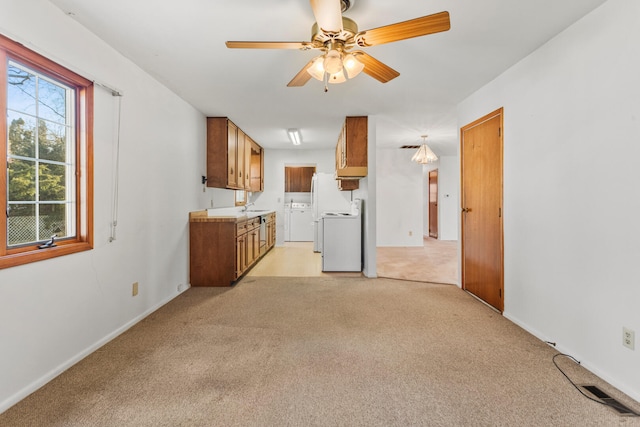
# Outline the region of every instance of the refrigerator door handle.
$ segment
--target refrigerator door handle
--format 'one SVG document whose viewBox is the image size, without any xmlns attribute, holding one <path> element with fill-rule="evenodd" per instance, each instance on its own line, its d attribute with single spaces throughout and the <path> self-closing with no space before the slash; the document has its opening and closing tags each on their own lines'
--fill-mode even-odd
<svg viewBox="0 0 640 427">
<path fill-rule="evenodd" d="M 311 186 L 311 200 L 312 218 L 317 221 L 317 176 L 315 173 L 312 177 Z"/>
</svg>

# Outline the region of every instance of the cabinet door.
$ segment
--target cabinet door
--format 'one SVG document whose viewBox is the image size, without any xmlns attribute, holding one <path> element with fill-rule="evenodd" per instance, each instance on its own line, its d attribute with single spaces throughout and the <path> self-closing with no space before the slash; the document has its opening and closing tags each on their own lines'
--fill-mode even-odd
<svg viewBox="0 0 640 427">
<path fill-rule="evenodd" d="M 316 171 L 316 167 L 303 167 L 302 169 L 300 187 L 300 192 L 311 192 L 311 186 L 312 178 Z"/>
<path fill-rule="evenodd" d="M 297 192 L 297 184 L 298 180 L 297 175 L 300 169 L 296 167 L 285 167 L 285 192 Z"/>
<path fill-rule="evenodd" d="M 256 143 L 253 140 L 251 145 L 250 168 L 250 191 L 255 192 L 259 192 L 264 190 L 264 180 L 263 176 L 264 162 L 264 157 L 262 148 Z"/>
<path fill-rule="evenodd" d="M 266 234 L 267 250 L 275 245 L 276 237 L 276 229 L 275 214 L 270 214 L 267 220 L 266 227 Z"/>
<path fill-rule="evenodd" d="M 244 154 L 243 160 L 244 164 L 244 171 L 243 188 L 247 191 L 251 191 L 251 160 L 252 146 L 253 140 L 247 135 L 245 135 Z"/>
<path fill-rule="evenodd" d="M 276 241 L 276 223 L 275 218 L 272 224 L 271 231 L 272 232 L 271 239 L 272 239 L 271 244 L 272 248 L 275 245 Z"/>
<path fill-rule="evenodd" d="M 237 167 L 237 150 L 238 132 L 238 128 L 231 121 L 227 121 L 227 130 L 228 134 L 227 141 L 227 157 L 228 171 L 227 186 L 231 188 L 237 188 L 238 179 L 237 178 L 238 174 Z"/>
<path fill-rule="evenodd" d="M 259 228 L 255 228 L 251 233 L 251 253 L 250 264 L 252 263 L 259 258 L 260 254 L 260 243 Z"/>
<path fill-rule="evenodd" d="M 344 169 L 347 165 L 347 140 L 346 136 L 347 134 L 346 130 L 347 124 L 346 122 L 341 131 L 338 144 L 339 146 L 339 169 Z"/>
<path fill-rule="evenodd" d="M 301 192 L 302 190 L 302 179 L 303 172 L 302 168 L 298 167 L 292 167 L 294 168 L 289 168 L 291 169 L 290 190 L 292 192 Z"/>
<path fill-rule="evenodd" d="M 341 151 L 341 145 L 340 140 L 342 135 L 342 131 L 339 137 L 337 145 L 336 143 L 335 158 L 335 169 L 337 172 L 342 168 L 341 164 L 342 160 Z"/>
<path fill-rule="evenodd" d="M 271 222 L 267 222 L 265 226 L 265 231 L 266 247 L 267 251 L 271 246 L 271 232 L 272 224 Z"/>
<path fill-rule="evenodd" d="M 362 117 L 347 117 L 343 128 L 339 136 L 338 142 L 336 146 L 336 178 L 353 178 L 358 179 L 367 176 L 368 164 L 368 118 L 364 116 Z"/>
<path fill-rule="evenodd" d="M 345 123 L 343 143 L 344 147 L 344 167 L 368 167 L 367 157 L 368 158 L 367 148 L 368 144 L 368 121 L 367 117 L 347 117 Z"/>
<path fill-rule="evenodd" d="M 238 128 L 237 135 L 237 154 L 236 158 L 237 170 L 237 189 L 244 189 L 244 179 L 245 173 L 244 169 L 245 163 L 244 159 L 245 157 L 245 145 L 246 135 L 242 130 Z"/>
<path fill-rule="evenodd" d="M 236 279 L 239 278 L 244 271 L 246 262 L 246 251 L 245 244 L 246 234 L 236 238 L 236 273 L 235 275 Z"/>
</svg>

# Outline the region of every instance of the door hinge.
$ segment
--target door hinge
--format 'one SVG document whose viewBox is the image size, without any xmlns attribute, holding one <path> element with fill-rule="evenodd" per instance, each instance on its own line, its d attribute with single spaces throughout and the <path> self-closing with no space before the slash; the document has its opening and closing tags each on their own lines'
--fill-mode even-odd
<svg viewBox="0 0 640 427">
<path fill-rule="evenodd" d="M 499 289 L 499 297 L 502 298 L 502 289 Z"/>
<path fill-rule="evenodd" d="M 498 130 L 498 135 L 500 138 L 501 134 L 501 127 L 499 127 Z"/>
<path fill-rule="evenodd" d="M 502 211 L 500 206 L 499 211 L 499 218 L 503 217 L 502 216 Z"/>
</svg>

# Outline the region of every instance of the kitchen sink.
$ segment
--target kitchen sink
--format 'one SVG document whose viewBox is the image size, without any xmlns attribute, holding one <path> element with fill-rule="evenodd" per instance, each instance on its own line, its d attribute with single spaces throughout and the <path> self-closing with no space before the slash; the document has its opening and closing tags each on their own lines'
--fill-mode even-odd
<svg viewBox="0 0 640 427">
<path fill-rule="evenodd" d="M 246 212 L 257 213 L 266 212 L 270 212 L 270 210 L 264 209 L 248 209 L 250 210 L 246 210 Z"/>
</svg>

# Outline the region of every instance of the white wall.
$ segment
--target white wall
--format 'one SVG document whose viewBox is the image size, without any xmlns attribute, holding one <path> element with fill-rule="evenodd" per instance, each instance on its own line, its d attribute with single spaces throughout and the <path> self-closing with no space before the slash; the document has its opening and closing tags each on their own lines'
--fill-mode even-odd
<svg viewBox="0 0 640 427">
<path fill-rule="evenodd" d="M 505 315 L 542 339 L 557 342 L 559 350 L 575 355 L 586 367 L 640 401 L 640 344 L 634 352 L 622 346 L 622 326 L 633 329 L 640 336 L 640 286 L 636 267 L 640 258 L 639 183 L 640 129 L 640 57 L 637 53 L 640 36 L 640 3 L 634 0 L 610 0 L 459 105 L 459 125 L 464 125 L 504 105 L 504 181 Z"/>
<path fill-rule="evenodd" d="M 396 148 L 377 148 L 376 170 L 377 186 L 376 192 L 377 202 L 377 246 L 423 246 L 423 211 L 424 187 L 422 171 L 422 165 L 411 161 L 414 152 L 410 150 L 403 150 Z"/>
<path fill-rule="evenodd" d="M 438 206 L 439 240 L 458 240 L 458 228 L 460 208 L 459 189 L 460 184 L 459 161 L 459 157 L 455 156 L 440 156 L 438 164 Z"/>
<path fill-rule="evenodd" d="M 45 0 L 19 1 L 3 1 L 0 16 L 0 32 L 91 79 L 96 79 L 123 92 L 120 167 L 120 195 L 117 240 L 108 244 L 111 220 L 117 99 L 106 90 L 95 87 L 95 162 L 94 250 L 21 266 L 0 270 L 0 411 L 4 410 L 90 352 L 178 294 L 178 286 L 188 284 L 188 211 L 207 207 L 211 193 L 202 191 L 199 177 L 205 173 L 205 120 L 201 114 Z M 132 283 L 138 281 L 140 287 L 138 296 L 131 297 Z"/>
<path fill-rule="evenodd" d="M 369 116 L 367 121 L 368 125 L 368 140 L 367 144 L 368 164 L 368 168 L 367 177 L 360 180 L 359 186 L 358 190 L 353 191 L 353 198 L 358 198 L 362 200 L 363 242 L 363 273 L 365 277 L 372 278 L 377 277 L 377 184 L 377 117 L 373 116 Z"/>
</svg>

